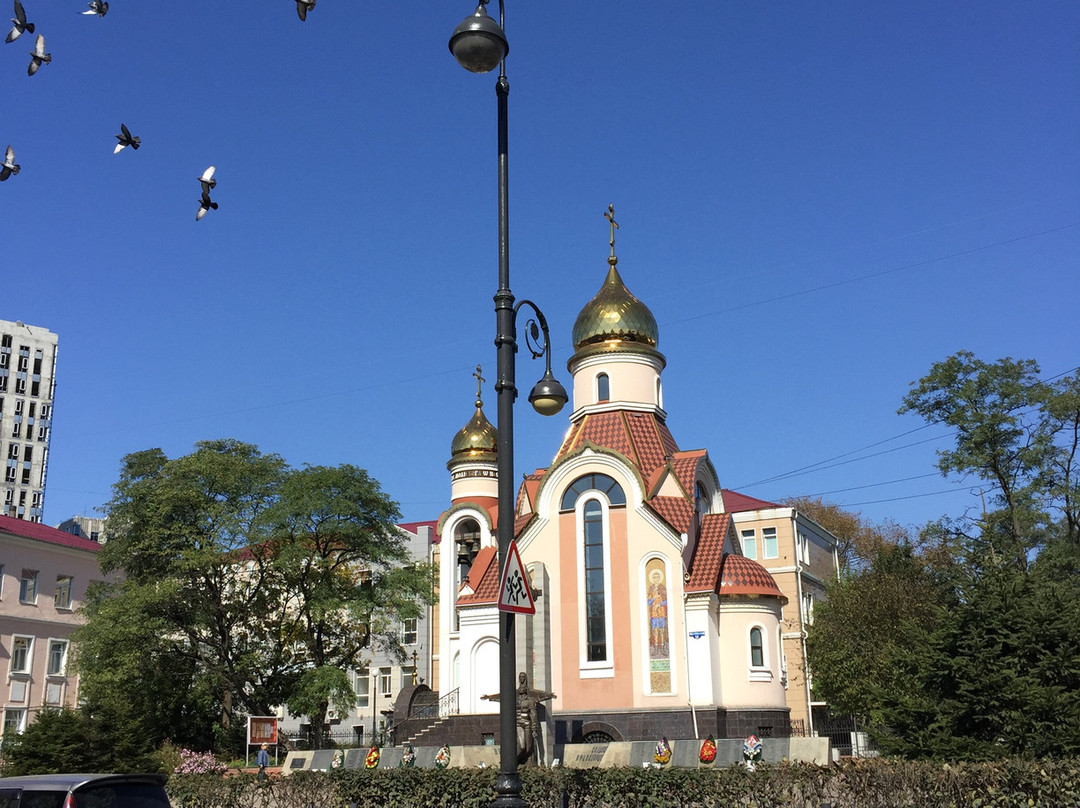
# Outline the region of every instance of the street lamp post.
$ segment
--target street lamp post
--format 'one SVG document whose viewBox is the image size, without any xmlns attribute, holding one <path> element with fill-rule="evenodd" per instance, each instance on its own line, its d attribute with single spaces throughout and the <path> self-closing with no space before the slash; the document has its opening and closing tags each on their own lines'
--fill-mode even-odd
<svg viewBox="0 0 1080 808">
<path fill-rule="evenodd" d="M 515 385 L 516 316 L 521 306 L 527 305 L 535 315 L 526 325 L 526 341 L 533 358 L 546 357 L 546 372 L 529 395 L 529 401 L 540 414 L 553 415 L 560 411 L 568 399 L 566 391 L 551 373 L 550 339 L 546 318 L 534 303 L 525 299 L 515 305 L 509 282 L 507 103 L 509 88 L 504 65 L 509 46 L 504 31 L 504 1 L 499 0 L 499 22 L 495 23 L 486 12 L 487 0 L 480 0 L 477 10 L 456 28 L 449 42 L 449 48 L 459 63 L 470 72 L 485 73 L 500 67 L 496 86 L 498 117 L 498 289 L 495 295 L 497 366 L 497 467 L 498 477 L 497 534 L 500 571 L 505 570 L 514 536 L 513 406 L 517 393 Z M 492 804 L 493 808 L 522 808 L 527 805 L 521 798 L 521 781 L 518 773 L 516 728 L 515 637 L 514 612 L 500 612 L 500 722 L 500 769 L 495 788 L 497 795 Z"/>
</svg>

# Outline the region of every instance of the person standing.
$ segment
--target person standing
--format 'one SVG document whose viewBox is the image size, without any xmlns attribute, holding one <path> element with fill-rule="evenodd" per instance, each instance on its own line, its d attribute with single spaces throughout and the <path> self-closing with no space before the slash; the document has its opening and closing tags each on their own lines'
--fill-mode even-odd
<svg viewBox="0 0 1080 808">
<path fill-rule="evenodd" d="M 266 770 L 270 762 L 267 743 L 263 743 L 259 751 L 256 756 L 256 764 L 259 767 L 257 777 L 259 781 L 267 779 L 267 774 Z"/>
</svg>

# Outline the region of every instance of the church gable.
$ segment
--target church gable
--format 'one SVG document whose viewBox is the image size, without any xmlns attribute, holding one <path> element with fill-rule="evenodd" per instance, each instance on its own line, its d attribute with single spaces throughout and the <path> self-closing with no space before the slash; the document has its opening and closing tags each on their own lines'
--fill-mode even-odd
<svg viewBox="0 0 1080 808">
<path fill-rule="evenodd" d="M 476 605 L 487 605 L 497 602 L 499 583 L 499 567 L 497 561 L 497 549 L 493 546 L 489 546 L 480 550 L 470 568 L 467 579 L 462 585 L 457 602 L 459 606 Z"/>
<path fill-rule="evenodd" d="M 730 514 L 706 514 L 702 518 L 698 541 L 691 560 L 689 576 L 686 586 L 686 593 L 719 592 L 721 569 L 726 547 L 734 547 L 734 529 Z"/>
</svg>

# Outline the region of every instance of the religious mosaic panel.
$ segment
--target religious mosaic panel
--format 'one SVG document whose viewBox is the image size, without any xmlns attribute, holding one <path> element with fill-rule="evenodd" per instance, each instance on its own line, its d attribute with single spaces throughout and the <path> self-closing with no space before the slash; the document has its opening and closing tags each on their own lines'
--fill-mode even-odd
<svg viewBox="0 0 1080 808">
<path fill-rule="evenodd" d="M 668 585 L 666 564 L 661 559 L 655 558 L 648 561 L 645 569 L 649 640 L 648 639 L 649 658 L 650 693 L 672 693 L 669 633 Z"/>
</svg>

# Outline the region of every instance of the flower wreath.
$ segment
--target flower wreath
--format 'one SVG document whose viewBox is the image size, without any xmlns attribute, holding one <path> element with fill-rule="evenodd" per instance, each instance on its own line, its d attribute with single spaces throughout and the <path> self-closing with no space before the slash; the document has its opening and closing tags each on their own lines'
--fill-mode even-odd
<svg viewBox="0 0 1080 808">
<path fill-rule="evenodd" d="M 436 755 L 434 763 L 437 769 L 445 769 L 450 764 L 451 752 L 449 745 L 444 745 Z"/>
<path fill-rule="evenodd" d="M 714 738 L 710 734 L 702 743 L 699 755 L 699 762 L 707 764 L 714 762 L 717 754 L 717 746 Z"/>
<path fill-rule="evenodd" d="M 666 764 L 670 761 L 672 752 L 666 737 L 662 737 L 657 743 L 654 755 L 654 762 L 661 764 Z"/>
<path fill-rule="evenodd" d="M 380 751 L 377 744 L 373 744 L 370 748 L 365 759 L 365 768 L 370 769 L 377 768 L 380 760 Z"/>
</svg>

